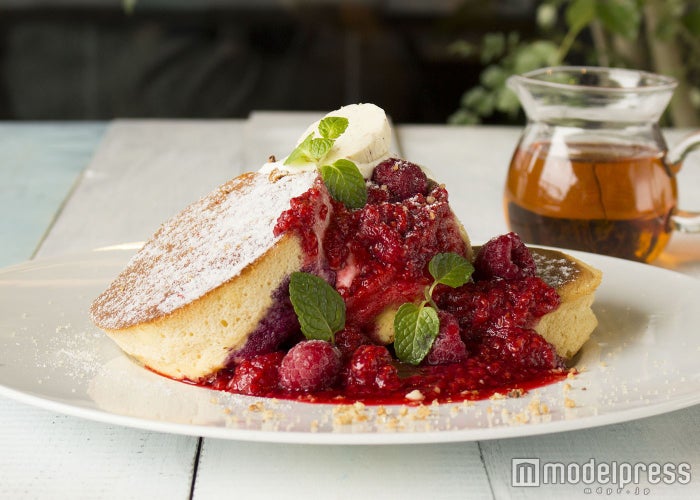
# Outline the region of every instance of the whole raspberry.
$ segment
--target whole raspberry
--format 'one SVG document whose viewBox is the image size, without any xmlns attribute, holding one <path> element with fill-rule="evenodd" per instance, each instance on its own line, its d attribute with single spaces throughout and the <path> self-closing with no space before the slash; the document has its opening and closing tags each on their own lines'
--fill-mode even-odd
<svg viewBox="0 0 700 500">
<path fill-rule="evenodd" d="M 452 314 L 439 310 L 438 315 L 440 323 L 440 329 L 430 351 L 423 361 L 423 363 L 433 365 L 455 363 L 462 361 L 467 357 L 466 347 L 461 337 L 459 325 L 457 320 Z"/>
<path fill-rule="evenodd" d="M 282 360 L 279 370 L 281 387 L 290 392 L 313 392 L 328 388 L 334 383 L 341 368 L 341 353 L 329 343 L 321 340 L 305 340 L 292 347 Z"/>
<path fill-rule="evenodd" d="M 335 342 L 336 346 L 340 351 L 344 359 L 350 359 L 355 351 L 362 345 L 366 345 L 371 343 L 368 337 L 362 333 L 359 329 L 351 326 L 347 326 L 343 329 L 335 334 Z"/>
<path fill-rule="evenodd" d="M 475 271 L 473 275 L 474 280 L 487 280 L 496 278 L 513 279 L 535 276 L 537 271 L 535 262 L 529 250 L 516 233 L 511 232 L 494 238 L 483 245 L 477 254 L 474 263 Z"/>
<path fill-rule="evenodd" d="M 348 369 L 348 385 L 361 389 L 382 389 L 391 390 L 397 388 L 400 384 L 396 367 L 392 363 L 392 357 L 386 347 L 377 345 L 362 345 L 356 349 L 350 361 Z"/>
<path fill-rule="evenodd" d="M 250 359 L 246 359 L 236 366 L 233 377 L 229 384 L 229 390 L 249 395 L 263 395 L 277 388 L 279 380 L 279 374 L 278 369 L 284 355 L 282 352 L 275 352 L 256 356 Z"/>
<path fill-rule="evenodd" d="M 390 195 L 390 201 L 395 202 L 403 200 L 417 194 L 421 194 L 426 195 L 429 187 L 429 182 L 427 177 L 421 168 L 417 165 L 401 159 L 392 158 L 384 161 L 377 165 L 374 170 L 372 179 L 375 183 L 386 187 Z"/>
</svg>

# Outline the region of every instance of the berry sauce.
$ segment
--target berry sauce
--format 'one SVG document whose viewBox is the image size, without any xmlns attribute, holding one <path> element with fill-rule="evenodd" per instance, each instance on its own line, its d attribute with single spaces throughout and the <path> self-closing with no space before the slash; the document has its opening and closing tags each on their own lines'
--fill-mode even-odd
<svg viewBox="0 0 700 500">
<path fill-rule="evenodd" d="M 473 259 L 475 271 L 470 282 L 456 289 L 438 285 L 433 294 L 441 328 L 427 357 L 417 366 L 399 362 L 376 321 L 381 312 L 422 299 L 424 288 L 432 282 L 427 265 L 436 253 L 452 252 L 472 258 L 461 227 L 448 205 L 448 194 L 444 187 L 429 180 L 418 166 L 403 160 L 391 159 L 380 163 L 367 183 L 368 203 L 361 209 L 351 210 L 331 198 L 320 179 L 309 191 L 290 201 L 290 208 L 280 216 L 274 229 L 275 236 L 291 231 L 300 237 L 306 258 L 304 269 L 324 277 L 339 293 L 346 303 L 346 327 L 335 335 L 335 343 L 304 339 L 297 331 L 290 334 L 291 339 L 235 362 L 199 385 L 240 394 L 317 403 L 410 404 L 484 399 L 498 393 L 520 395 L 527 390 L 565 378 L 567 370 L 553 347 L 533 329 L 542 316 L 558 308 L 560 300 L 556 291 L 536 276 L 534 260 L 518 236 L 511 233 L 494 238 L 482 247 Z"/>
</svg>

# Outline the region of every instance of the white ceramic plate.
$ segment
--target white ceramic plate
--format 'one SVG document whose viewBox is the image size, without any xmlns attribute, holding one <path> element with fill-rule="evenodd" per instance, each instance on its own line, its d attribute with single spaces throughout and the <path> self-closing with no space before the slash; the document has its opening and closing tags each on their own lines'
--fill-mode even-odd
<svg viewBox="0 0 700 500">
<path fill-rule="evenodd" d="M 157 431 L 239 440 L 328 444 L 385 444 L 466 441 L 540 434 L 605 425 L 668 412 L 700 403 L 700 336 L 696 335 L 700 321 L 700 280 L 650 266 L 607 257 L 571 252 L 605 272 L 595 305 L 600 324 L 576 362 L 582 373 L 574 378 L 533 391 L 522 398 L 422 407 L 340 407 L 265 400 L 212 391 L 169 380 L 133 364 L 108 338 L 88 321 L 87 310 L 91 301 L 123 267 L 134 250 L 127 246 L 98 250 L 81 255 L 25 263 L 0 271 L 0 395 L 66 414 L 109 423 Z"/>
</svg>

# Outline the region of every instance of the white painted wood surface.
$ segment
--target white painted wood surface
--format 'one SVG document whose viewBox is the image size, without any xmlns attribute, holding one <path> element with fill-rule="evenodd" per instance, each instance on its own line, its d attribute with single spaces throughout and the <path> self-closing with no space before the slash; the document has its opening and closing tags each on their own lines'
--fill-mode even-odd
<svg viewBox="0 0 700 500">
<path fill-rule="evenodd" d="M 65 197 L 91 158 L 95 145 L 104 132 L 105 124 L 66 124 L 62 126 L 35 123 L 13 124 L 0 124 L 0 215 L 0 241 L 3 247 L 0 253 L 0 266 L 5 266 L 28 259 L 52 221 Z"/>
<path fill-rule="evenodd" d="M 583 463 L 593 457 L 600 461 L 689 462 L 695 472 L 700 471 L 700 406 L 652 418 L 601 428 L 537 437 L 458 444 L 386 447 L 289 446 L 191 438 L 134 430 L 75 419 L 0 399 L 0 498 L 191 498 L 310 498 L 589 498 L 581 486 L 510 488 L 511 458 L 533 457 L 545 460 Z M 271 154 L 283 154 L 308 123 L 309 115 L 263 115 L 246 122 L 122 121 L 111 124 L 93 159 L 41 245 L 37 256 L 51 256 L 148 237 L 166 217 L 243 169 L 254 169 Z M 453 205 L 476 241 L 505 231 L 500 197 L 507 164 L 518 136 L 517 129 L 422 126 L 400 126 L 398 136 L 404 156 L 430 167 L 441 180 L 461 188 L 451 190 Z M 659 263 L 699 277 L 700 238 L 677 235 L 668 251 L 669 257 Z M 700 208 L 700 162 L 692 158 L 681 176 L 681 194 L 688 208 Z M 655 486 L 651 493 L 658 498 L 700 498 L 700 479 L 687 486 Z M 672 143 L 681 134 L 672 134 Z"/>
<path fill-rule="evenodd" d="M 151 236 L 161 223 L 193 201 L 203 196 L 228 179 L 238 174 L 241 168 L 243 121 L 132 121 L 126 120 L 112 123 L 75 191 L 64 207 L 37 255 L 45 257 L 81 251 L 124 242 L 141 241 Z"/>
</svg>

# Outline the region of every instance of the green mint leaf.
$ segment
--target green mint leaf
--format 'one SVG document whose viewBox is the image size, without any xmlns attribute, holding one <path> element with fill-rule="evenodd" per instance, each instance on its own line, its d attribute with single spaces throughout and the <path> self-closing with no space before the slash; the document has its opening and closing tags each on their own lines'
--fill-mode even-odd
<svg viewBox="0 0 700 500">
<path fill-rule="evenodd" d="M 299 320 L 302 332 L 307 339 L 319 339 L 333 342 L 335 333 L 344 328 L 345 324 L 345 304 L 338 292 L 322 279 L 312 274 L 301 272 L 293 272 L 290 278 L 289 288 L 290 298 L 295 312 Z"/>
<path fill-rule="evenodd" d="M 463 285 L 467 282 L 474 271 L 474 267 L 468 260 L 456 253 L 439 253 L 434 256 L 429 263 L 429 271 L 436 283 L 443 284 L 455 288 Z"/>
<path fill-rule="evenodd" d="M 348 119 L 344 117 L 336 117 L 330 116 L 321 120 L 318 127 L 319 134 L 324 138 L 329 139 L 336 139 L 343 133 L 344 133 L 348 126 Z"/>
<path fill-rule="evenodd" d="M 322 138 L 315 138 L 310 141 L 309 148 L 309 155 L 314 161 L 319 162 L 325 157 L 333 146 L 334 140 L 330 139 Z"/>
<path fill-rule="evenodd" d="M 351 209 L 356 209 L 361 208 L 366 204 L 367 198 L 367 190 L 365 180 L 358 168 L 353 162 L 345 159 L 339 159 L 331 165 L 325 165 L 320 168 L 320 172 L 323 180 L 333 198 L 342 203 Z"/>
<path fill-rule="evenodd" d="M 301 165 L 312 162 L 313 160 L 311 156 L 311 144 L 313 140 L 313 133 L 307 136 L 290 154 L 284 162 L 284 165 Z"/>
<path fill-rule="evenodd" d="M 399 307 L 394 320 L 394 329 L 395 333 L 394 348 L 397 356 L 401 361 L 417 365 L 423 360 L 430 350 L 435 339 L 439 332 L 439 320 L 436 310 L 431 307 L 423 305 L 418 306 L 411 303 L 405 303 Z"/>
</svg>

